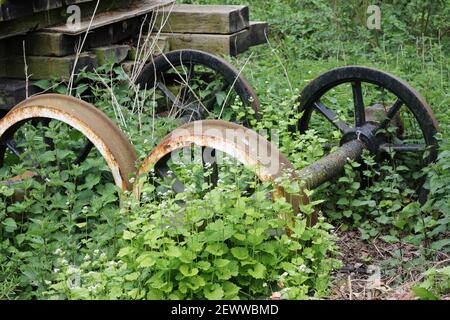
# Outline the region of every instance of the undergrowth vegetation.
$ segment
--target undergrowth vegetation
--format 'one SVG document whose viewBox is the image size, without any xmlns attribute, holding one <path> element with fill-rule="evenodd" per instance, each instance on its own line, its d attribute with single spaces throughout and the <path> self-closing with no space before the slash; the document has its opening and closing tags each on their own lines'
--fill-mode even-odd
<svg viewBox="0 0 450 320">
<path fill-rule="evenodd" d="M 450 220 L 450 112 L 449 26 L 450 4 L 448 0 L 430 1 L 392 1 L 285 0 L 279 1 L 203 0 L 184 3 L 249 4 L 253 20 L 267 20 L 270 25 L 269 45 L 257 47 L 230 61 L 239 68 L 248 63 L 243 72 L 257 92 L 262 104 L 263 120 L 250 123 L 256 131 L 265 132 L 276 129 L 278 146 L 298 170 L 325 156 L 324 144 L 328 141 L 314 125 L 303 135 L 288 130 L 301 116 L 295 111 L 302 88 L 320 74 L 334 67 L 353 64 L 371 66 L 390 72 L 406 80 L 425 97 L 440 123 L 438 160 L 420 172 L 410 172 L 387 161 L 378 164 L 369 153 L 365 153 L 361 162 L 349 162 L 341 176 L 308 193 L 313 204 L 301 206 L 302 215 L 296 216 L 292 225 L 279 217 L 294 212 L 282 198 L 274 201 L 268 196 L 275 188 L 269 183 L 257 184 L 252 197 L 245 196 L 240 179 L 244 169 L 239 167 L 221 174 L 221 183 L 213 191 L 205 184 L 201 164 L 194 165 L 184 174 L 200 177 L 192 180 L 192 189 L 180 194 L 173 193 L 167 181 L 146 182 L 141 201 L 137 202 L 130 193 L 120 196 L 102 159 L 96 152 L 78 166 L 66 167 L 75 157 L 64 142 L 69 135 L 74 143 L 82 138 L 68 128 L 56 126 L 40 127 L 50 137 L 61 142 L 57 151 L 48 151 L 41 136 L 26 135 L 30 152 L 22 163 L 0 168 L 1 180 L 7 180 L 33 166 L 46 181 L 26 180 L 18 186 L 26 191 L 23 201 L 13 201 L 14 191 L 5 185 L 0 188 L 0 299 L 266 299 L 276 292 L 289 299 L 322 298 L 330 295 L 333 271 L 341 267 L 336 231 L 357 230 L 362 239 L 369 242 L 380 237 L 385 243 L 406 244 L 415 248 L 414 259 L 404 261 L 401 247 L 382 263 L 384 276 L 394 274 L 401 269 L 402 275 L 394 285 L 410 281 L 416 296 L 425 299 L 438 299 L 449 294 Z M 141 160 L 178 124 L 174 119 L 153 117 L 154 101 L 152 91 L 131 91 L 126 73 L 120 67 L 104 66 L 93 72 L 82 72 L 75 82 L 74 95 L 97 106 L 111 117 L 131 140 Z M 366 29 L 367 5 L 379 3 L 382 13 L 382 31 Z M 415 187 L 420 173 L 426 176 L 427 201 L 419 202 Z M 239 119 L 248 116 L 237 101 L 233 106 L 234 116 Z M 319 212 L 319 222 L 312 228 L 306 222 L 313 212 Z M 301 186 L 285 181 L 291 192 L 299 192 Z M 65 83 L 54 88 L 59 93 L 68 93 Z M 56 82 L 42 81 L 37 84 L 45 89 Z M 403 275 L 418 274 L 413 280 Z"/>
</svg>

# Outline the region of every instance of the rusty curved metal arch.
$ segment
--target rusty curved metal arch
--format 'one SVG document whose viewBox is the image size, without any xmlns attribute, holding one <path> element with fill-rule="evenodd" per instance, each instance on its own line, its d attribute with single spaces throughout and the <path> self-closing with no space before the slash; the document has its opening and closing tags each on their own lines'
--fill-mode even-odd
<svg viewBox="0 0 450 320">
<path fill-rule="evenodd" d="M 293 166 L 290 162 L 278 149 L 278 148 L 256 132 L 243 126 L 233 123 L 220 120 L 205 120 L 188 123 L 175 130 L 165 137 L 162 141 L 147 157 L 143 162 L 136 175 L 140 177 L 148 174 L 153 167 L 162 159 L 174 151 L 194 145 L 201 147 L 207 147 L 221 151 L 235 158 L 246 167 L 252 170 L 261 181 L 273 181 L 276 189 L 273 195 L 274 198 L 284 197 L 292 206 L 294 213 L 300 213 L 300 204 L 305 204 L 309 203 L 308 197 L 304 194 L 288 194 L 279 183 L 278 178 L 296 179 L 295 171 Z M 142 179 L 137 179 L 133 192 L 139 200 L 143 184 Z M 267 156 L 265 159 L 261 159 L 257 149 L 266 148 Z M 278 164 L 275 169 L 273 165 L 275 162 Z M 252 144 L 251 142 L 257 142 L 257 145 Z"/>
<path fill-rule="evenodd" d="M 73 97 L 56 94 L 44 94 L 26 100 L 14 107 L 5 117 L 0 120 L 0 137 L 4 135 L 6 131 L 16 124 L 34 118 L 47 118 L 57 120 L 65 123 L 82 133 L 86 138 L 90 140 L 95 147 L 101 154 L 107 163 L 114 178 L 115 184 L 124 191 L 132 189 L 132 184 L 129 179 L 136 173 L 135 164 L 137 157 L 133 147 L 127 138 L 117 126 L 101 111 L 90 104 Z"/>
</svg>

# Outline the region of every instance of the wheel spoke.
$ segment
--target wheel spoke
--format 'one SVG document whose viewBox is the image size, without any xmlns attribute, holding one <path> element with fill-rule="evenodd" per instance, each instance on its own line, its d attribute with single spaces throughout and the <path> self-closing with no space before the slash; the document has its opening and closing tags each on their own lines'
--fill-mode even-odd
<svg viewBox="0 0 450 320">
<path fill-rule="evenodd" d="M 352 88 L 354 104 L 355 124 L 356 128 L 362 126 L 365 122 L 365 114 L 363 97 L 361 83 L 362 82 L 358 81 L 352 83 Z"/>
<path fill-rule="evenodd" d="M 345 133 L 349 131 L 350 131 L 350 129 L 346 123 L 340 120 L 334 112 L 326 107 L 325 105 L 320 102 L 316 102 L 314 105 L 317 110 L 323 115 L 338 129 L 342 132 Z"/>
<path fill-rule="evenodd" d="M 400 152 L 420 152 L 425 150 L 426 149 L 426 145 L 422 144 L 384 144 L 380 146 L 380 150 L 387 152 L 393 152 L 391 151 Z"/>
<path fill-rule="evenodd" d="M 397 99 L 397 100 L 394 104 L 389 110 L 386 115 L 386 117 L 382 122 L 377 129 L 377 130 L 384 129 L 388 126 L 389 123 L 393 120 L 395 116 L 398 112 L 403 104 L 403 101 L 399 99 Z"/>
<path fill-rule="evenodd" d="M 156 85 L 158 89 L 160 89 L 163 93 L 172 103 L 172 104 L 176 105 L 177 103 L 177 99 L 175 95 L 168 89 L 166 85 L 159 81 L 158 81 Z"/>
<path fill-rule="evenodd" d="M 82 163 L 88 156 L 94 146 L 92 143 L 92 142 L 89 141 L 83 148 L 79 154 L 78 155 L 76 161 L 75 159 L 75 164 L 78 165 Z"/>
<path fill-rule="evenodd" d="M 13 138 L 9 138 L 4 141 L 4 142 L 8 149 L 13 152 L 16 156 L 20 158 L 24 151 L 22 148 L 18 147 L 16 142 Z"/>
</svg>

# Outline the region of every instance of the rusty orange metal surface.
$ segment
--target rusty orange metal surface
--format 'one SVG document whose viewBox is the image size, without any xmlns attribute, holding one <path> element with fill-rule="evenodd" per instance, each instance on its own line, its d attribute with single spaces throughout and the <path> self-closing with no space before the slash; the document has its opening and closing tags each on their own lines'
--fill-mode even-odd
<svg viewBox="0 0 450 320">
<path fill-rule="evenodd" d="M 14 125 L 22 121 L 34 118 L 45 118 L 57 120 L 65 123 L 82 133 L 86 138 L 90 140 L 106 161 L 114 178 L 115 184 L 119 186 L 122 190 L 132 190 L 132 185 L 130 179 L 135 173 L 136 154 L 134 148 L 126 137 L 118 127 L 102 112 L 93 106 L 76 98 L 55 94 L 44 94 L 26 100 L 15 107 L 0 121 L 0 137 L 10 128 Z"/>
<path fill-rule="evenodd" d="M 151 169 L 162 159 L 174 151 L 194 145 L 201 147 L 208 147 L 222 152 L 236 159 L 246 167 L 253 171 L 260 181 L 273 181 L 277 191 L 273 195 L 274 198 L 285 197 L 287 202 L 291 204 L 295 213 L 300 213 L 300 204 L 305 204 L 309 203 L 308 197 L 304 194 L 290 194 L 285 191 L 280 183 L 280 179 L 289 179 L 293 180 L 297 179 L 295 173 L 294 168 L 288 159 L 280 152 L 276 146 L 254 131 L 236 124 L 219 120 L 204 120 L 189 123 L 178 128 L 168 135 L 163 140 L 144 161 L 138 171 L 138 177 L 144 176 L 148 175 Z M 142 179 L 137 179 L 134 189 L 136 197 L 140 197 L 142 186 Z"/>
</svg>

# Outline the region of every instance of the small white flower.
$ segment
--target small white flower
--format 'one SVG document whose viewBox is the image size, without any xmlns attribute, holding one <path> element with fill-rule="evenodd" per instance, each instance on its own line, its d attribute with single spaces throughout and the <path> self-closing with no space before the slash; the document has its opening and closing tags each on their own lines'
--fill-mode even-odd
<svg viewBox="0 0 450 320">
<path fill-rule="evenodd" d="M 288 272 L 284 272 L 282 275 L 282 277 L 285 277 L 289 275 L 289 273 Z"/>
<path fill-rule="evenodd" d="M 67 271 L 68 274 L 75 274 L 79 272 L 79 269 L 73 266 L 69 266 L 68 270 Z"/>
<path fill-rule="evenodd" d="M 60 269 L 56 268 L 54 269 L 54 273 L 59 273 L 60 271 Z"/>
<path fill-rule="evenodd" d="M 263 287 L 267 287 L 267 283 L 263 283 L 262 287 L 263 285 Z"/>
<path fill-rule="evenodd" d="M 298 265 L 298 270 L 301 272 L 305 272 L 307 268 L 306 267 L 305 265 L 300 265 L 299 267 Z"/>
</svg>

